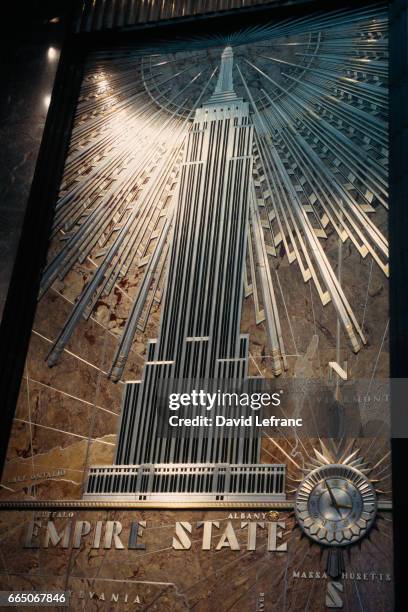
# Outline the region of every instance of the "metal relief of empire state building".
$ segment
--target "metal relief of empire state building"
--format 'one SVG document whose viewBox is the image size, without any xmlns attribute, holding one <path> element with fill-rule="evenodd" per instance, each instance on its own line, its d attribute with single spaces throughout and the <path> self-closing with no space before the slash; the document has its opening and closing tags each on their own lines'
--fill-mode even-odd
<svg viewBox="0 0 408 612">
<path fill-rule="evenodd" d="M 115 462 L 114 466 L 94 466 L 90 468 L 85 495 L 85 499 L 120 498 L 139 500 L 284 500 L 285 465 L 259 464 L 260 440 L 252 427 L 245 436 L 226 438 L 213 427 L 205 434 L 163 437 L 159 431 L 154 397 L 159 381 L 172 379 L 209 380 L 231 379 L 245 381 L 248 373 L 248 336 L 240 334 L 240 324 L 252 170 L 253 132 L 248 103 L 236 95 L 233 84 L 233 50 L 228 46 L 223 50 L 217 85 L 208 101 L 197 109 L 185 144 L 165 291 L 158 339 L 149 341 L 142 382 L 127 382 L 123 399 Z"/>
</svg>

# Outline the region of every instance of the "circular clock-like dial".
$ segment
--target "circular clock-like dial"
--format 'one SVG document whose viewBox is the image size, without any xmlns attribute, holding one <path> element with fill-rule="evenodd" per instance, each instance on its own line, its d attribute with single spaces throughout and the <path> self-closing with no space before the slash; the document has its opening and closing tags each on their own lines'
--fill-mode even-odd
<svg viewBox="0 0 408 612">
<path fill-rule="evenodd" d="M 366 476 L 356 469 L 340 464 L 332 464 L 314 470 L 303 480 L 298 489 L 295 502 L 295 511 L 298 523 L 306 535 L 320 544 L 335 546 L 343 546 L 351 544 L 359 540 L 368 532 L 374 521 L 377 509 L 376 494 L 373 486 Z"/>
</svg>

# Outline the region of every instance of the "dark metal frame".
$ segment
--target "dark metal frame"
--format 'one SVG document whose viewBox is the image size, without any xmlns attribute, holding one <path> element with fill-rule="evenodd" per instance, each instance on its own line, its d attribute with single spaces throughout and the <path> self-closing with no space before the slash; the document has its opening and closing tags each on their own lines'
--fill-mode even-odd
<svg viewBox="0 0 408 612">
<path fill-rule="evenodd" d="M 390 245 L 390 374 L 393 379 L 408 378 L 408 189 L 408 11 L 407 0 L 391 0 L 389 7 L 390 29 L 390 99 L 389 147 L 390 161 L 389 179 L 390 197 L 389 235 Z M 405 610 L 408 602 L 408 583 L 404 572 L 408 566 L 408 488 L 406 484 L 406 468 L 408 440 L 403 438 L 393 438 L 391 442 L 392 458 L 394 557 L 395 610 Z M 408 410 L 393 398 L 391 386 L 391 417 L 393 425 L 398 422 L 398 413 L 401 408 Z"/>
<path fill-rule="evenodd" d="M 338 1 L 335 6 L 325 0 L 298 0 L 287 4 L 253 7 L 228 12 L 174 20 L 157 24 L 147 24 L 108 31 L 69 35 L 63 47 L 25 217 L 18 251 L 0 329 L 0 387 L 2 391 L 0 419 L 0 467 L 3 468 L 35 312 L 40 279 L 46 259 L 54 208 L 63 171 L 82 74 L 84 59 L 89 50 L 115 42 L 128 42 L 136 39 L 140 45 L 155 38 L 182 36 L 188 23 L 189 36 L 204 31 L 216 31 L 233 29 L 244 20 L 246 26 L 256 21 L 306 14 L 319 9 L 327 11 L 342 8 L 361 6 L 362 0 Z M 390 279 L 390 345 L 392 378 L 408 378 L 408 15 L 407 0 L 389 0 L 390 32 L 390 213 L 389 219 L 391 272 Z M 403 610 L 408 599 L 408 582 L 404 577 L 404 568 L 408 566 L 408 488 L 405 481 L 408 439 L 392 439 L 393 490 L 395 610 Z M 398 407 L 391 401 L 392 416 L 394 421 Z"/>
</svg>

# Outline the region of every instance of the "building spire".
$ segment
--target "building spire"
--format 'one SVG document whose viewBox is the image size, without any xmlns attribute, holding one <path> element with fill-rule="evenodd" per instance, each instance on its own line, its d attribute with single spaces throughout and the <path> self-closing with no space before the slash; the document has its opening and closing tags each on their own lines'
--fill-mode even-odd
<svg viewBox="0 0 408 612">
<path fill-rule="evenodd" d="M 211 103 L 219 103 L 226 102 L 237 99 L 237 96 L 234 90 L 233 83 L 233 62 L 234 56 L 232 47 L 228 46 L 222 51 L 218 80 L 215 90 L 209 101 Z"/>
</svg>

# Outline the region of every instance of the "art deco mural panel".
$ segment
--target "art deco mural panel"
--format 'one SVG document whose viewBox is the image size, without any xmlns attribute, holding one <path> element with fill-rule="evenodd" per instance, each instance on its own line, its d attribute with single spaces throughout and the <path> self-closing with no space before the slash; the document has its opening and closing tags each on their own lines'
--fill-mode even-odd
<svg viewBox="0 0 408 612">
<path fill-rule="evenodd" d="M 153 41 L 149 46 L 128 42 L 96 49 L 87 56 L 52 232 L 1 489 L 1 502 L 27 507 L 18 529 L 8 530 L 8 515 L 3 516 L 3 540 L 17 552 L 3 562 L 11 584 L 41 588 L 44 575 L 54 577 L 55 589 L 72 590 L 80 605 L 102 606 L 102 597 L 132 598 L 142 609 L 197 610 L 325 609 L 343 602 L 347 610 L 391 610 L 391 495 L 386 384 L 388 377 L 388 203 L 387 14 L 382 4 L 269 22 L 224 32 Z M 265 427 L 259 436 L 251 427 L 235 437 L 211 427 L 170 437 L 162 432 L 157 411 L 157 389 L 167 380 L 212 381 L 235 381 L 251 390 L 271 388 L 284 395 L 283 410 L 311 425 L 307 432 Z M 51 501 L 62 510 L 59 516 L 40 509 Z"/>
</svg>

